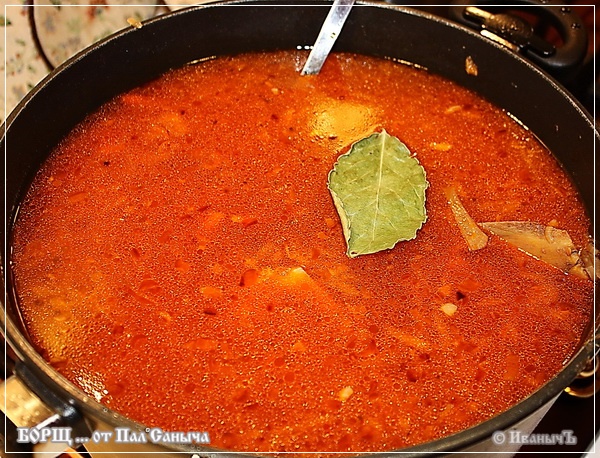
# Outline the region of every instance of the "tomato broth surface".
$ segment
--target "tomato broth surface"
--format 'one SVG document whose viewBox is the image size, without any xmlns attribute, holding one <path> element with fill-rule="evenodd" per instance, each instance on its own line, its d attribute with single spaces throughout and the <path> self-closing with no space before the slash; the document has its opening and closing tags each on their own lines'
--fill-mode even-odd
<svg viewBox="0 0 600 458">
<path fill-rule="evenodd" d="M 437 76 L 387 60 L 348 54 L 332 54 L 318 76 L 299 76 L 303 53 L 280 52 L 221 58 L 185 67 L 112 100 L 81 124 L 59 145 L 39 172 L 21 208 L 14 233 L 14 269 L 21 310 L 33 342 L 56 369 L 100 403 L 147 425 L 175 431 L 209 431 L 212 446 L 240 451 L 370 451 L 391 450 L 428 441 L 468 428 L 509 408 L 553 377 L 573 354 L 592 308 L 593 283 L 559 271 L 491 235 L 487 247 L 469 252 L 443 190 L 453 187 L 474 221 L 533 221 L 567 230 L 578 248 L 586 244 L 590 222 L 573 186 L 551 154 L 529 132 L 479 96 Z M 328 171 L 352 143 L 384 128 L 405 143 L 427 171 L 427 220 L 415 239 L 375 254 L 348 259 L 340 221 L 327 186 Z M 456 306 L 454 315 L 443 312 L 444 303 Z"/>
</svg>

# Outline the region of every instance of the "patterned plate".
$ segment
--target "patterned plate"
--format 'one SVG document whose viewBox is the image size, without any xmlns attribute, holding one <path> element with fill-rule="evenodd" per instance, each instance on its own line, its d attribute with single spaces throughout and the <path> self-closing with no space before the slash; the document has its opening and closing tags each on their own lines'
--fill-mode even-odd
<svg viewBox="0 0 600 458">
<path fill-rule="evenodd" d="M 213 3 L 220 0 L 162 0 L 168 8 L 173 11 L 179 9 L 190 6 L 195 5 L 202 4 Z"/>
<path fill-rule="evenodd" d="M 34 87 L 47 73 L 48 69 L 37 49 L 31 34 L 28 17 L 30 7 L 21 5 L 22 0 L 12 2 L 13 4 L 4 6 L 4 11 L 0 11 L 0 34 L 7 39 L 1 44 L 2 62 L 0 69 L 0 79 L 5 83 L 4 91 L 0 92 L 0 122 L 4 120 L 5 115 L 8 115 L 26 93 Z"/>
<path fill-rule="evenodd" d="M 56 67 L 73 55 L 96 41 L 121 29 L 131 26 L 127 19 L 141 21 L 157 14 L 157 0 L 65 0 L 34 0 L 33 17 L 34 32 L 37 36 L 41 51 L 51 66 Z"/>
</svg>

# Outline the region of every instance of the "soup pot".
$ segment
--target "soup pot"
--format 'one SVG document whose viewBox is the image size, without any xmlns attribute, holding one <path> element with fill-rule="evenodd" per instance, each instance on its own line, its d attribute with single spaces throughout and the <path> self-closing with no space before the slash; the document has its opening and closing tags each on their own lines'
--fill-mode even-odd
<svg viewBox="0 0 600 458">
<path fill-rule="evenodd" d="M 254 51 L 304 48 L 312 44 L 328 11 L 327 2 L 305 1 L 301 6 L 282 3 L 275 5 L 248 1 L 210 5 L 182 10 L 148 21 L 140 28 L 131 28 L 114 35 L 80 53 L 53 72 L 24 99 L 7 120 L 1 144 L 6 153 L 5 173 L 6 197 L 4 236 L 9 240 L 2 253 L 6 296 L 3 306 L 3 333 L 15 356 L 15 376 L 6 382 L 8 415 L 17 426 L 49 425 L 73 427 L 72 438 L 90 438 L 86 445 L 90 452 L 160 452 L 164 454 L 187 452 L 187 456 L 211 456 L 212 449 L 208 446 L 155 443 L 119 443 L 102 441 L 103 432 L 128 427 L 131 431 L 148 432 L 146 427 L 104 407 L 64 378 L 45 361 L 30 343 L 20 318 L 11 273 L 10 235 L 21 200 L 38 168 L 56 144 L 82 119 L 112 97 L 155 78 L 165 72 L 193 61 L 217 56 Z M 353 9 L 334 50 L 386 57 L 414 63 L 473 90 L 502 108 L 533 131 L 565 167 L 579 190 L 590 214 L 595 206 L 593 154 L 600 141 L 591 117 L 559 84 L 536 66 L 509 49 L 453 22 L 408 8 L 363 2 Z M 409 455 L 419 456 L 452 451 L 515 451 L 519 446 L 500 441 L 502 432 L 512 428 L 530 432 L 553 401 L 584 367 L 593 354 L 595 324 L 591 316 L 589 325 L 580 342 L 578 351 L 557 375 L 534 393 L 507 411 L 469 429 L 442 439 L 402 450 Z M 467 57 L 475 63 L 478 75 L 465 71 Z M 38 446 L 51 444 L 34 436 L 30 442 L 40 442 Z M 59 435 L 52 444 L 62 446 Z"/>
</svg>

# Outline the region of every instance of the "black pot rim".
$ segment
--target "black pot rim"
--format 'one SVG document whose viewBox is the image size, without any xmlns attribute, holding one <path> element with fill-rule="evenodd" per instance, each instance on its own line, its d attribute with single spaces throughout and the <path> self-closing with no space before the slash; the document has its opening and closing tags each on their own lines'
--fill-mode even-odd
<svg viewBox="0 0 600 458">
<path fill-rule="evenodd" d="M 533 393 L 507 410 L 470 428 L 437 440 L 390 452 L 377 452 L 377 456 L 390 456 L 400 453 L 410 456 L 428 456 L 469 447 L 490 437 L 493 432 L 505 430 L 547 404 L 560 394 L 565 387 L 569 385 L 593 355 L 595 344 L 592 320 L 589 335 L 582 340 L 581 347 L 557 375 Z M 2 302 L 2 329 L 8 342 L 22 362 L 39 377 L 50 389 L 86 415 L 90 415 L 111 426 L 127 427 L 133 430 L 146 431 L 147 427 L 110 409 L 86 394 L 49 365 L 33 347 L 14 321 L 7 315 L 5 306 Z M 534 72 L 541 74 L 553 88 L 577 106 L 594 131 L 592 118 L 578 101 L 574 100 L 562 86 L 530 62 L 463 26 L 443 18 L 402 6 L 384 5 L 361 0 L 358 6 L 388 9 L 401 14 L 418 16 L 461 31 L 483 41 L 520 61 Z M 92 45 L 69 59 L 50 73 L 31 91 L 24 98 L 10 114 L 1 129 L 3 135 L 41 89 L 53 82 L 61 73 L 92 53 L 99 52 L 106 44 L 119 39 L 126 34 L 135 33 L 135 29 L 124 29 Z M 259 0 L 237 0 L 190 7 L 150 19 L 143 24 L 145 28 L 174 17 L 196 11 L 227 6 L 272 6 Z M 165 447 L 165 451 L 184 452 L 215 452 L 220 450 L 209 447 L 187 446 L 172 444 Z M 289 6 L 330 6 L 329 2 L 321 0 L 310 0 L 299 3 L 290 2 Z M 11 270 L 6 258 L 3 262 L 4 272 L 3 280 L 5 285 L 14 283 L 6 280 Z M 5 286 L 5 299 L 16 304 L 15 291 L 7 291 Z M 230 456 L 256 456 L 232 451 Z M 12 221 L 5 222 L 8 234 L 12 225 Z"/>
</svg>

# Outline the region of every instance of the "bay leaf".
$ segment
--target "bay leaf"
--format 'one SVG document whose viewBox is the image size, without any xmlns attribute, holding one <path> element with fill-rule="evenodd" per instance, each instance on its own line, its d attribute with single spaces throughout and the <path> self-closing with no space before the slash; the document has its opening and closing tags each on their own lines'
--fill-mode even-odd
<svg viewBox="0 0 600 458">
<path fill-rule="evenodd" d="M 488 238 L 478 226 L 468 213 L 460 200 L 456 191 L 454 188 L 446 188 L 444 191 L 445 194 L 460 231 L 467 244 L 470 251 L 475 251 L 484 248 L 488 242 Z"/>
<path fill-rule="evenodd" d="M 347 255 L 352 258 L 361 255 L 373 253 L 392 248 L 399 242 L 413 239 L 427 218 L 425 204 L 425 191 L 429 186 L 425 171 L 416 158 L 412 157 L 408 148 L 397 138 L 383 130 L 353 144 L 349 152 L 340 156 L 328 176 L 328 187 L 341 220 L 343 232 L 347 243 Z"/>
<path fill-rule="evenodd" d="M 579 255 L 568 232 L 554 227 L 528 221 L 504 221 L 502 222 L 484 222 L 479 224 L 485 229 L 533 257 L 549 264 L 567 273 L 579 263 Z"/>
</svg>

